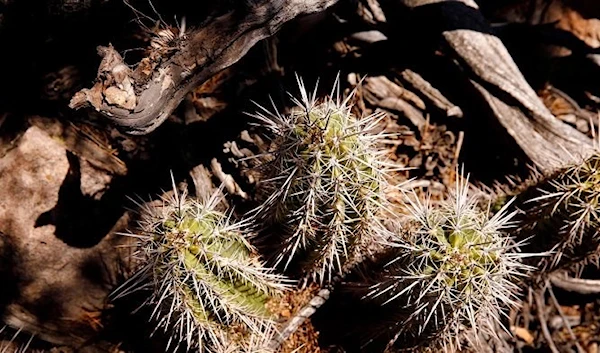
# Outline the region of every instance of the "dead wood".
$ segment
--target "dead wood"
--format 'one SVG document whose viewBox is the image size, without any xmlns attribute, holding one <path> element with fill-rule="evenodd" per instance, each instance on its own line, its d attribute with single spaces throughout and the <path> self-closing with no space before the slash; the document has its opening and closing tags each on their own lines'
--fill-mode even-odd
<svg viewBox="0 0 600 353">
<path fill-rule="evenodd" d="M 194 185 L 196 198 L 203 200 L 208 199 L 212 196 L 214 192 L 214 188 L 213 184 L 211 180 L 211 175 L 209 171 L 202 165 L 198 165 L 190 170 L 189 174 L 192 179 Z"/>
<path fill-rule="evenodd" d="M 370 77 L 366 78 L 363 87 L 363 93 L 366 100 L 374 106 L 394 112 L 399 112 L 410 120 L 412 124 L 420 129 L 424 127 L 426 123 L 426 119 L 422 111 L 425 109 L 425 104 L 419 97 L 412 92 L 405 89 L 394 83 L 384 76 L 378 76 L 376 77 Z"/>
<path fill-rule="evenodd" d="M 401 72 L 401 77 L 415 89 L 425 96 L 429 100 L 438 108 L 446 112 L 447 116 L 460 118 L 463 117 L 462 109 L 452 103 L 438 90 L 417 73 L 408 69 Z"/>
<path fill-rule="evenodd" d="M 368 23 L 372 24 L 383 23 L 387 21 L 385 14 L 381 8 L 377 0 L 362 0 L 357 3 L 357 14 L 361 17 Z"/>
<path fill-rule="evenodd" d="M 490 108 L 495 117 L 537 167 L 544 171 L 551 171 L 577 161 L 588 156 L 592 150 L 592 141 L 580 132 L 556 119 L 545 106 L 525 79 L 501 40 L 491 34 L 491 30 L 475 2 L 471 0 L 450 1 L 442 0 L 402 0 L 403 4 L 413 9 L 416 16 L 421 12 L 430 16 L 419 22 L 426 26 L 435 21 L 443 25 L 440 29 L 442 37 L 459 59 L 459 65 L 467 71 L 472 82 Z M 434 13 L 441 18 L 432 18 L 430 13 Z M 438 11 L 432 12 L 432 7 L 439 7 Z"/>
<path fill-rule="evenodd" d="M 595 294 L 600 293 L 600 280 L 587 279 L 575 278 L 571 277 L 565 272 L 558 272 L 550 275 L 550 280 L 553 285 L 567 291 L 580 293 L 581 294 Z"/>
<path fill-rule="evenodd" d="M 543 335 L 547 342 L 550 349 L 552 353 L 558 353 L 560 352 L 556 346 L 553 339 L 548 327 L 546 315 L 545 310 L 546 310 L 545 301 L 541 290 L 539 290 L 534 293 L 534 298 L 535 300 L 538 317 Z"/>
<path fill-rule="evenodd" d="M 331 288 L 323 288 L 303 307 L 279 329 L 278 333 L 274 339 L 269 343 L 267 348 L 273 351 L 277 351 L 286 340 L 308 319 L 329 299 L 331 292 Z"/>
<path fill-rule="evenodd" d="M 111 46 L 98 48 L 98 52 L 103 58 L 98 71 L 97 82 L 91 89 L 83 89 L 74 96 L 69 107 L 77 109 L 90 105 L 128 132 L 134 134 L 145 134 L 154 130 L 167 118 L 183 99 L 188 92 L 223 69 L 233 64 L 243 57 L 256 42 L 272 35 L 285 23 L 301 15 L 322 11 L 337 2 L 337 0 L 261 0 L 243 10 L 235 10 L 216 18 L 199 28 L 177 38 L 171 47 L 176 49 L 164 55 L 152 55 L 142 60 L 135 71 L 130 70 L 117 51 Z"/>
</svg>

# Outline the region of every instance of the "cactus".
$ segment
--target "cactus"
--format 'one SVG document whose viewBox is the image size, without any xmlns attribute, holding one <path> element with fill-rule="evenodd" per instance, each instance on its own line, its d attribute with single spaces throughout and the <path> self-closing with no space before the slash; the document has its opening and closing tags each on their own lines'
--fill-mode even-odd
<svg viewBox="0 0 600 353">
<path fill-rule="evenodd" d="M 24 337 L 18 337 L 22 333 L 22 329 L 13 329 L 6 325 L 0 325 L 0 353 L 27 353 L 25 352 L 34 353 L 43 352 L 42 350 L 34 349 L 30 347 L 34 339 L 34 335 L 30 334 L 28 340 Z"/>
<path fill-rule="evenodd" d="M 516 306 L 517 279 L 532 269 L 519 261 L 524 254 L 518 252 L 519 245 L 501 232 L 507 226 L 513 214 L 507 214 L 507 205 L 490 218 L 488 210 L 477 208 L 478 197 L 468 195 L 468 181 L 457 181 L 456 189 L 449 198 L 434 206 L 429 199 L 422 203 L 415 197 L 409 199 L 409 222 L 405 225 L 406 235 L 396 241 L 395 247 L 382 267 L 383 271 L 364 298 L 398 311 L 400 316 L 392 326 L 390 346 L 398 342 L 413 344 L 427 343 L 429 348 L 442 348 L 446 351 L 453 351 L 461 346 L 461 342 L 475 336 L 495 337 L 495 326 L 501 322 L 501 314 L 505 308 Z"/>
<path fill-rule="evenodd" d="M 151 318 L 155 321 L 158 329 L 162 329 L 170 335 L 169 345 L 175 349 L 183 345 L 189 350 L 214 353 L 235 352 L 260 352 L 275 332 L 275 324 L 269 311 L 265 305 L 267 301 L 280 293 L 286 286 L 282 278 L 264 267 L 250 244 L 244 231 L 248 225 L 243 223 L 232 223 L 230 217 L 216 210 L 219 199 L 216 195 L 201 203 L 175 191 L 172 197 L 164 197 L 160 206 L 148 204 L 141 209 L 140 234 L 134 235 L 142 260 L 148 263 L 129 281 L 136 286 L 150 285 L 152 292 L 145 304 L 152 306 Z"/>
<path fill-rule="evenodd" d="M 275 264 L 287 270 L 292 262 L 305 274 L 321 283 L 331 281 L 333 277 L 342 275 L 350 264 L 358 260 L 366 247 L 384 238 L 386 232 L 381 223 L 381 214 L 386 208 L 383 193 L 387 186 L 383 153 L 376 148 L 376 144 L 385 135 L 372 133 L 383 115 L 373 115 L 359 120 L 351 113 L 350 96 L 342 101 L 339 96 L 339 80 L 335 84 L 331 96 L 321 101 L 316 100 L 316 88 L 312 95 L 307 92 L 302 80 L 297 77 L 301 99 L 292 98 L 295 106 L 289 115 L 284 116 L 261 107 L 259 112 L 251 115 L 260 120 L 264 128 L 274 135 L 272 155 L 273 159 L 261 165 L 262 172 L 265 176 L 261 186 L 266 195 L 261 206 L 255 210 L 259 224 L 264 224 L 280 237 Z M 337 91 L 336 98 L 331 98 Z"/>
<path fill-rule="evenodd" d="M 535 246 L 537 251 L 546 251 L 553 250 L 554 256 L 544 260 L 539 266 L 547 271 L 584 263 L 591 258 L 596 257 L 597 249 L 600 244 L 600 237 L 598 233 L 600 226 L 600 154 L 596 153 L 581 163 L 565 168 L 547 176 L 538 177 L 534 184 L 519 195 L 517 201 L 517 206 L 521 211 L 519 217 L 521 225 L 518 233 L 520 238 L 536 236 Z"/>
</svg>

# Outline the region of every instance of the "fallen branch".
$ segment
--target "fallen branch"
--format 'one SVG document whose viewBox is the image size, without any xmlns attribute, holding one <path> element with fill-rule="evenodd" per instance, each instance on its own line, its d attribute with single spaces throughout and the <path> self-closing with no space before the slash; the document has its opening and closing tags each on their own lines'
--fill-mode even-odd
<svg viewBox="0 0 600 353">
<path fill-rule="evenodd" d="M 578 341 L 572 329 L 570 324 L 561 307 L 552 289 L 552 286 L 546 283 L 545 287 L 547 287 L 551 298 L 552 302 L 560 316 L 563 322 L 564 327 L 566 328 L 574 345 L 576 346 L 578 353 L 583 353 L 586 351 L 581 346 Z"/>
<path fill-rule="evenodd" d="M 538 318 L 543 335 L 547 342 L 550 349 L 552 353 L 560 353 L 554 341 L 547 325 L 547 319 L 544 311 L 546 307 L 543 295 L 544 290 L 540 289 L 534 293 L 534 296 Z"/>
<path fill-rule="evenodd" d="M 600 280 L 585 279 L 575 278 L 570 277 L 564 272 L 551 274 L 549 279 L 553 285 L 567 291 L 580 293 L 581 294 L 596 294 L 600 293 Z"/>
<path fill-rule="evenodd" d="M 593 152 L 592 140 L 575 129 L 563 123 L 548 110 L 525 79 L 501 40 L 493 35 L 486 20 L 473 0 L 401 0 L 404 5 L 414 10 L 415 23 L 420 23 L 424 26 L 442 26 L 439 33 L 459 59 L 459 65 L 469 73 L 472 82 L 490 108 L 494 116 L 513 138 L 523 151 L 540 170 L 550 172 L 587 157 Z"/>
<path fill-rule="evenodd" d="M 173 40 L 169 47 L 175 49 L 161 55 L 158 48 L 148 57 L 141 61 L 135 71 L 131 70 L 112 46 L 98 48 L 98 52 L 103 58 L 98 71 L 96 84 L 91 89 L 83 89 L 72 98 L 70 107 L 76 109 L 91 106 L 129 133 L 134 134 L 146 134 L 157 128 L 173 111 L 191 90 L 223 69 L 233 64 L 243 57 L 255 43 L 274 34 L 283 24 L 301 15 L 322 11 L 337 2 L 337 0 L 259 0 L 242 10 L 238 9 L 216 18 L 200 28 Z"/>
<path fill-rule="evenodd" d="M 463 114 L 462 109 L 451 102 L 438 90 L 428 82 L 420 75 L 412 70 L 407 69 L 401 72 L 401 77 L 426 97 L 438 108 L 446 112 L 447 116 L 452 117 L 462 118 Z"/>
<path fill-rule="evenodd" d="M 274 338 L 268 345 L 267 349 L 270 351 L 277 351 L 282 344 L 308 319 L 330 298 L 331 288 L 322 288 L 309 302 L 309 303 L 299 310 L 299 312 L 286 322 Z"/>
</svg>

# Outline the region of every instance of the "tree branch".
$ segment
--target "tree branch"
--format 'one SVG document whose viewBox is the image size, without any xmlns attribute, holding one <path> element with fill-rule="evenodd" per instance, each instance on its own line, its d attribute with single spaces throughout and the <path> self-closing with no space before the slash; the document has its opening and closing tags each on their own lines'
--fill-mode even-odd
<svg viewBox="0 0 600 353">
<path fill-rule="evenodd" d="M 272 35 L 285 23 L 300 15 L 323 11 L 338 0 L 257 0 L 243 10 L 237 9 L 214 19 L 202 27 L 176 39 L 174 44 L 169 46 L 175 50 L 164 52 L 164 48 L 158 47 L 139 63 L 135 71 L 130 70 L 113 46 L 99 48 L 99 53 L 103 58 L 98 71 L 97 82 L 91 89 L 83 89 L 72 98 L 70 107 L 76 109 L 91 106 L 131 134 L 146 134 L 157 128 L 173 111 L 189 91 L 221 70 L 233 64 L 243 57 L 256 42 Z"/>
<path fill-rule="evenodd" d="M 600 293 L 600 280 L 586 279 L 577 278 L 569 277 L 566 272 L 559 272 L 550 275 L 550 280 L 553 285 L 567 291 L 580 293 L 581 294 L 596 294 Z"/>
<path fill-rule="evenodd" d="M 415 10 L 415 16 L 419 12 L 424 26 L 439 26 L 441 36 L 458 57 L 460 66 L 469 72 L 471 80 L 497 119 L 536 166 L 542 170 L 549 172 L 588 157 L 593 150 L 592 141 L 582 133 L 556 119 L 545 106 L 525 79 L 506 48 L 500 39 L 491 34 L 489 26 L 473 0 L 401 0 L 403 4 Z M 439 17 L 432 19 L 432 14 Z"/>
</svg>

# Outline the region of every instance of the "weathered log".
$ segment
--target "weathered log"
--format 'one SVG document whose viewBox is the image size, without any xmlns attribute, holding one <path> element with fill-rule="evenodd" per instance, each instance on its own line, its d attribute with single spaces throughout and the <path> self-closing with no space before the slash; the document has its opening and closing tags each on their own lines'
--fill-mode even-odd
<svg viewBox="0 0 600 353">
<path fill-rule="evenodd" d="M 492 111 L 495 117 L 537 167 L 544 171 L 551 171 L 577 161 L 588 156 L 593 150 L 592 141 L 585 135 L 555 118 L 545 106 L 525 79 L 501 40 L 491 34 L 490 28 L 475 2 L 471 0 L 448 1 L 444 0 L 402 0 L 403 4 L 413 10 L 416 16 L 427 13 L 428 17 L 419 22 L 426 26 L 435 21 L 440 27 L 441 36 L 458 57 L 460 66 L 465 69 L 470 79 Z M 441 18 L 431 18 L 432 13 Z"/>
<path fill-rule="evenodd" d="M 421 110 L 425 110 L 425 105 L 423 101 L 412 92 L 401 87 L 392 82 L 384 76 L 366 78 L 363 86 L 365 98 L 369 103 L 381 108 L 394 112 L 399 112 L 409 119 L 413 125 L 420 129 L 426 124 L 426 120 Z"/>
<path fill-rule="evenodd" d="M 438 108 L 446 112 L 447 116 L 462 118 L 463 114 L 462 109 L 451 102 L 438 90 L 417 73 L 408 69 L 401 72 L 401 77 L 427 98 Z"/>
<path fill-rule="evenodd" d="M 79 108 L 90 105 L 128 132 L 134 134 L 146 134 L 157 128 L 172 112 L 192 89 L 225 68 L 237 62 L 257 42 L 272 35 L 286 22 L 298 16 L 321 11 L 334 4 L 338 0 L 259 0 L 243 9 L 236 9 L 210 21 L 200 28 L 187 33 L 179 33 L 168 46 L 176 49 L 160 55 L 159 49 L 140 62 L 135 72 L 130 70 L 116 50 L 110 46 L 99 48 L 99 53 L 103 58 L 98 71 L 97 83 L 90 89 L 85 89 L 77 93 L 72 99 L 70 107 Z"/>
</svg>

